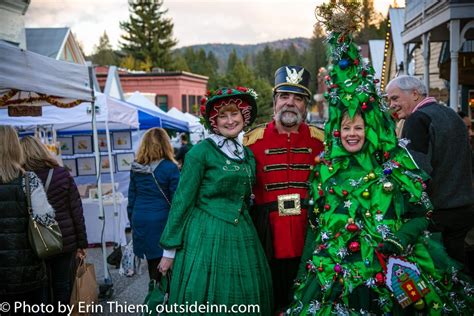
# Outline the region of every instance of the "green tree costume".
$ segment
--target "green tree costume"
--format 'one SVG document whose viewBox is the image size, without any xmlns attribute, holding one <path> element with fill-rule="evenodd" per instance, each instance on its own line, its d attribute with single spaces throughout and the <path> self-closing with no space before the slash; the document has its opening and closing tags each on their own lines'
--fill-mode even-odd
<svg viewBox="0 0 474 316">
<path fill-rule="evenodd" d="M 271 278 L 268 264 L 248 211 L 250 204 L 251 188 L 255 180 L 255 160 L 251 151 L 245 147 L 245 155 L 243 159 L 232 159 L 222 152 L 213 140 L 206 139 L 192 148 L 187 154 L 177 190 L 174 196 L 167 224 L 160 240 L 162 247 L 166 249 L 177 249 L 173 267 L 170 291 L 170 304 L 215 304 L 225 304 L 229 310 L 233 304 L 259 305 L 260 313 L 248 312 L 245 315 L 270 315 L 272 308 L 272 291 Z M 208 310 L 197 314 L 217 314 Z M 190 310 L 179 314 L 193 314 Z M 230 93 L 236 93 L 235 90 L 229 89 Z"/>
<path fill-rule="evenodd" d="M 433 208 L 424 190 L 426 175 L 418 168 L 405 148 L 403 139 L 398 145 L 393 122 L 375 85 L 373 68 L 364 62 L 357 47 L 352 41 L 351 32 L 356 28 L 357 7 L 353 1 L 335 1 L 320 7 L 318 12 L 323 18 L 329 32 L 328 41 L 330 48 L 331 63 L 326 83 L 329 88 L 326 97 L 329 102 L 329 120 L 325 126 L 325 151 L 320 163 L 314 168 L 310 179 L 315 210 L 310 215 L 310 223 L 298 279 L 295 284 L 294 301 L 286 313 L 292 315 L 357 315 L 370 313 L 381 314 L 410 314 L 419 313 L 432 315 L 455 314 L 472 314 L 472 284 L 457 272 L 459 268 L 455 262 L 449 258 L 443 248 L 427 230 Z M 352 119 L 359 112 L 365 123 L 365 143 L 361 150 L 354 154 L 348 153 L 341 144 L 340 131 L 342 116 L 347 111 Z"/>
</svg>

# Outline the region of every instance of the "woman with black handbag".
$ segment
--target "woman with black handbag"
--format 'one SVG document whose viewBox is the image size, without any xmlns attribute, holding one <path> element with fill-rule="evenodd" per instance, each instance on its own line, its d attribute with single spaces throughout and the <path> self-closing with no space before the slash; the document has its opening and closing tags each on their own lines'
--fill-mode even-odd
<svg viewBox="0 0 474 316">
<path fill-rule="evenodd" d="M 56 159 L 53 157 L 46 147 L 37 137 L 27 136 L 21 139 L 20 143 L 23 149 L 25 155 L 24 164 L 25 169 L 33 172 L 40 178 L 44 185 L 47 196 L 49 202 L 55 210 L 55 217 L 58 222 L 63 238 L 63 247 L 62 252 L 46 259 L 46 263 L 50 276 L 50 302 L 56 306 L 60 302 L 63 304 L 69 304 L 73 280 L 75 261 L 75 256 L 84 255 L 88 244 L 81 200 L 77 187 L 72 176 L 66 168 L 60 166 Z"/>
<path fill-rule="evenodd" d="M 163 250 L 159 245 L 159 241 L 167 220 L 171 202 L 179 180 L 179 171 L 173 155 L 173 151 L 169 137 L 163 128 L 152 128 L 145 133 L 138 149 L 136 159 L 131 168 L 127 210 L 132 230 L 133 246 L 134 253 L 138 258 L 147 258 L 149 276 L 151 280 L 159 281 L 158 264 L 163 254 Z"/>
<path fill-rule="evenodd" d="M 14 302 L 23 301 L 28 305 L 47 303 L 45 288 L 47 277 L 44 262 L 36 255 L 28 238 L 28 225 L 29 219 L 27 189 L 27 184 L 29 187 L 32 215 L 35 220 L 41 223 L 46 224 L 55 222 L 54 217 L 54 210 L 48 202 L 43 186 L 37 175 L 32 172 L 27 172 L 21 167 L 24 157 L 16 131 L 13 127 L 6 125 L 0 125 L 0 249 L 0 300 L 4 309 L 8 302 L 13 309 Z M 2 310 L 2 315 L 8 314 L 7 310 Z"/>
</svg>

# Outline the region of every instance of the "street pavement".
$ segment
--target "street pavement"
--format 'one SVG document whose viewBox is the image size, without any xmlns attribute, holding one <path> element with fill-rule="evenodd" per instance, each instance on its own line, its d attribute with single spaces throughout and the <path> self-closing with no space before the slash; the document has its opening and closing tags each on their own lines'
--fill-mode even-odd
<svg viewBox="0 0 474 316">
<path fill-rule="evenodd" d="M 137 309 L 137 304 L 143 304 L 146 295 L 148 291 L 148 284 L 149 280 L 146 260 L 142 260 L 137 274 L 131 277 L 123 276 L 119 274 L 119 269 L 116 269 L 115 266 L 107 265 L 113 286 L 113 293 L 111 297 L 98 303 L 103 307 L 98 307 L 94 308 L 93 315 L 139 315 L 139 313 L 132 311 Z M 102 247 L 95 247 L 93 248 L 88 248 L 86 260 L 89 263 L 93 263 L 96 273 L 96 278 L 98 286 L 104 283 L 104 268 L 102 256 Z M 107 249 L 107 254 L 112 253 L 113 247 L 109 246 Z M 127 238 L 130 239 L 131 235 L 127 235 Z"/>
</svg>

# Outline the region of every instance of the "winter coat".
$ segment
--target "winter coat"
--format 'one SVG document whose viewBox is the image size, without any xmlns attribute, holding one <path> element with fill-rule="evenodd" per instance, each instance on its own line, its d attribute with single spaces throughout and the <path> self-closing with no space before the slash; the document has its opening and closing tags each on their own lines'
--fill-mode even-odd
<svg viewBox="0 0 474 316">
<path fill-rule="evenodd" d="M 140 258 L 154 259 L 162 257 L 163 250 L 159 245 L 159 241 L 167 220 L 170 206 L 164 196 L 171 202 L 179 180 L 179 171 L 177 166 L 171 160 L 162 160 L 161 163 L 155 162 L 149 165 L 142 165 L 137 163 L 133 163 L 130 175 L 130 181 L 128 197 L 128 205 L 127 209 L 132 229 L 134 252 Z M 152 175 L 152 171 L 163 192 L 160 191 Z"/>
<path fill-rule="evenodd" d="M 45 285 L 46 280 L 46 272 L 44 264 L 36 255 L 33 251 L 28 240 L 28 214 L 26 197 L 21 186 L 22 176 L 8 183 L 0 183 L 0 291 L 0 297 L 5 294 L 12 294 L 25 293 L 39 288 Z"/>
<path fill-rule="evenodd" d="M 64 168 L 59 166 L 54 168 L 52 178 L 47 193 L 48 201 L 55 210 L 55 218 L 59 225 L 63 238 L 63 253 L 73 252 L 79 249 L 87 248 L 88 245 L 84 218 L 82 204 L 78 190 L 73 178 L 69 172 Z M 48 175 L 49 169 L 48 168 L 34 171 L 45 185 Z"/>
</svg>

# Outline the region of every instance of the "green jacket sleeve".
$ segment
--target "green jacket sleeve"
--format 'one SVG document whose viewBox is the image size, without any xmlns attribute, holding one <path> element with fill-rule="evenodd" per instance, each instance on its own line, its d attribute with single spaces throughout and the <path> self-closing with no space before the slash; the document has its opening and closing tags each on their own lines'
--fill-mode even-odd
<svg viewBox="0 0 474 316">
<path fill-rule="evenodd" d="M 165 249 L 182 248 L 183 234 L 186 227 L 187 219 L 195 204 L 204 174 L 205 168 L 203 158 L 198 156 L 200 155 L 194 151 L 190 151 L 186 156 L 185 162 L 181 174 L 177 189 L 174 195 L 168 219 L 160 240 L 160 245 Z"/>
</svg>

